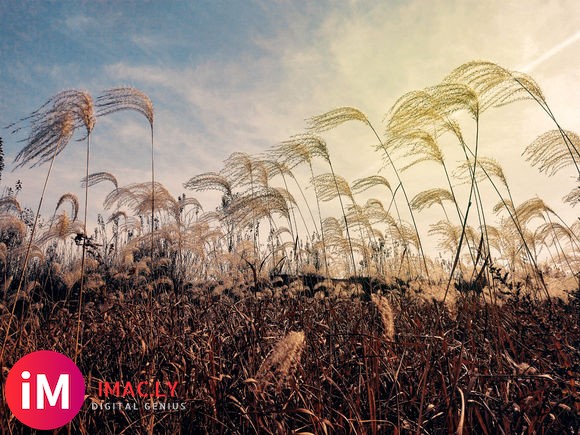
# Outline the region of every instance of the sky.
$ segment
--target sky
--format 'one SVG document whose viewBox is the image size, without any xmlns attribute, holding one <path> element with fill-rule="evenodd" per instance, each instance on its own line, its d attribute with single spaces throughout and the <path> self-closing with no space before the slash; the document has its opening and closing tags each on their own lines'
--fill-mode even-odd
<svg viewBox="0 0 580 435">
<path fill-rule="evenodd" d="M 221 170 L 223 160 L 233 152 L 260 153 L 295 134 L 303 132 L 308 118 L 339 106 L 353 106 L 363 111 L 381 133 L 389 109 L 404 93 L 439 83 L 453 68 L 472 60 L 488 60 L 510 69 L 529 73 L 539 84 L 561 125 L 573 131 L 580 131 L 580 2 L 575 0 L 483 1 L 461 0 L 435 1 L 281 1 L 42 1 L 0 0 L 0 127 L 24 117 L 62 89 L 85 89 L 96 98 L 105 89 L 128 85 L 144 91 L 154 103 L 156 178 L 176 196 L 185 192 L 211 204 L 211 196 L 184 190 L 183 183 L 198 173 Z M 526 145 L 553 126 L 537 106 L 529 102 L 520 102 L 498 109 L 491 109 L 481 119 L 481 153 L 500 160 L 518 202 L 539 195 L 570 222 L 576 219 L 578 211 L 562 203 L 561 198 L 574 187 L 575 175 L 571 169 L 549 179 L 520 156 Z M 149 128 L 145 117 L 129 112 L 100 117 L 94 130 L 90 172 L 111 171 L 122 184 L 150 180 Z M 345 125 L 325 136 L 337 172 L 349 180 L 378 173 L 381 158 L 373 149 L 376 140 L 362 125 Z M 84 175 L 84 142 L 72 141 L 56 160 L 43 213 L 51 216 L 58 197 L 67 191 L 82 196 L 80 180 Z M 47 167 L 13 169 L 12 161 L 23 145 L 21 136 L 2 128 L 7 165 L 0 183 L 4 189 L 20 179 L 23 185 L 20 202 L 35 210 Z M 403 174 L 411 192 L 443 186 L 438 168 L 427 166 Z M 95 221 L 108 188 L 96 186 L 91 192 L 90 221 Z M 466 132 L 472 128 L 466 118 Z M 455 163 L 450 149 L 451 167 Z"/>
</svg>

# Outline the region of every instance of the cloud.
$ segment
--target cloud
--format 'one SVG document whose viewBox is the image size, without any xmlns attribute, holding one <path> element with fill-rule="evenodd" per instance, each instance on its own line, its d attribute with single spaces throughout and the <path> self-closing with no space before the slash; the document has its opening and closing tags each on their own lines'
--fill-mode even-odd
<svg viewBox="0 0 580 435">
<path fill-rule="evenodd" d="M 69 31 L 78 32 L 85 32 L 89 28 L 93 27 L 98 23 L 94 19 L 83 14 L 78 14 L 76 15 L 72 15 L 65 18 L 64 21 L 65 26 Z"/>
</svg>

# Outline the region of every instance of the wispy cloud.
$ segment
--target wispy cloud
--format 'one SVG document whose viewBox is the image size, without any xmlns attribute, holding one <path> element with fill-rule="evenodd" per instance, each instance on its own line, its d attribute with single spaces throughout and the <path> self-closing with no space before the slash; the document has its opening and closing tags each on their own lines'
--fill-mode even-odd
<svg viewBox="0 0 580 435">
<path fill-rule="evenodd" d="M 79 32 L 82 31 L 86 31 L 90 27 L 92 27 L 98 23 L 94 18 L 87 16 L 83 14 L 73 15 L 69 16 L 64 19 L 64 23 L 66 27 L 69 31 Z"/>
</svg>

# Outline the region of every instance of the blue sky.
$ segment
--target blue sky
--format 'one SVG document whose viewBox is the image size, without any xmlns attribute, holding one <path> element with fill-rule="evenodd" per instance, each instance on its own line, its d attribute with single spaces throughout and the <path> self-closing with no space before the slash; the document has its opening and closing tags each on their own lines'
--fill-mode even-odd
<svg viewBox="0 0 580 435">
<path fill-rule="evenodd" d="M 71 88 L 87 89 L 95 98 L 102 90 L 122 85 L 132 85 L 146 92 L 155 104 L 157 177 L 177 196 L 184 191 L 181 184 L 200 172 L 219 170 L 224 159 L 233 151 L 257 153 L 303 130 L 306 118 L 344 104 L 361 108 L 379 129 L 390 106 L 405 92 L 435 84 L 456 66 L 473 59 L 491 60 L 511 69 L 527 70 L 538 81 L 564 127 L 578 131 L 580 115 L 580 4 L 576 1 L 419 1 L 210 1 L 0 1 L 0 126 L 6 125 L 26 115 L 60 90 Z M 562 185 L 573 186 L 569 173 L 549 179 L 523 161 L 521 151 L 532 139 L 552 127 L 533 105 L 519 103 L 486 116 L 483 135 L 485 154 L 500 159 L 518 197 L 522 200 L 537 194 L 549 199 L 552 206 L 561 208 Z M 99 119 L 95 132 L 91 172 L 110 171 L 124 184 L 148 179 L 148 133 L 146 121 L 136 114 L 122 113 Z M 338 171 L 349 180 L 376 172 L 378 158 L 369 145 L 375 143 L 369 133 L 355 126 L 327 136 Z M 49 187 L 53 199 L 46 208 L 51 214 L 57 197 L 68 191 L 81 195 L 79 179 L 83 176 L 83 146 L 73 141 L 59 157 Z M 9 163 L 1 181 L 4 186 L 23 180 L 22 201 L 34 208 L 45 167 L 12 171 Z M 408 176 L 417 189 L 437 186 L 439 179 L 425 171 Z M 22 146 L 19 137 L 2 129 L 8 163 Z M 91 194 L 97 211 L 106 191 L 96 188 Z M 571 219 L 578 213 L 564 208 L 563 212 Z"/>
<path fill-rule="evenodd" d="M 179 2 L 123 1 L 119 2 L 41 1 L 1 1 L 0 6 L 2 28 L 0 29 L 2 58 L 1 70 L 3 81 L 2 113 L 6 113 L 18 100 L 18 107 L 28 111 L 31 104 L 37 104 L 48 91 L 56 92 L 63 87 L 95 83 L 106 76 L 106 66 L 123 62 L 138 65 L 179 68 L 194 66 L 209 60 L 222 61 L 253 50 L 252 39 L 258 35 L 266 35 L 272 31 L 265 9 L 256 4 L 215 1 Z M 33 95 L 39 93 L 37 101 L 22 101 L 22 95 Z"/>
</svg>

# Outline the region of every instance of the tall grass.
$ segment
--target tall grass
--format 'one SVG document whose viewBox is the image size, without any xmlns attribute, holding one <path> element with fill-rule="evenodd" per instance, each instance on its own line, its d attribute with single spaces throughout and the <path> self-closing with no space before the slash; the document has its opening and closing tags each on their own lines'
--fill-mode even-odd
<svg viewBox="0 0 580 435">
<path fill-rule="evenodd" d="M 97 381 L 157 379 L 177 381 L 185 408 L 164 415 L 140 407 L 135 414 L 83 409 L 70 428 L 72 432 L 204 432 L 503 433 L 572 433 L 577 427 L 575 366 L 578 360 L 577 317 L 579 294 L 580 224 L 565 222 L 553 207 L 538 197 L 516 202 L 505 170 L 490 156 L 479 134 L 484 111 L 526 99 L 538 104 L 558 128 L 537 137 L 524 151 L 524 158 L 547 175 L 578 167 L 578 135 L 559 126 L 538 85 L 531 78 L 487 62 L 470 62 L 452 71 L 440 84 L 403 95 L 387 113 L 383 136 L 360 110 L 344 106 L 310 119 L 305 130 L 260 155 L 234 152 L 217 171 L 192 176 L 183 186 L 191 191 L 217 191 L 216 206 L 203 206 L 194 198 L 172 195 L 154 176 L 153 103 L 144 93 L 132 88 L 112 88 L 93 102 L 86 92 L 65 90 L 11 128 L 14 132 L 29 129 L 16 162 L 20 166 L 50 163 L 36 212 L 26 214 L 15 196 L 0 197 L 0 260 L 3 278 L 0 323 L 4 336 L 0 360 L 6 369 L 31 350 L 49 347 L 73 356 L 87 377 L 89 400 L 99 404 Z M 148 119 L 151 135 L 151 181 L 121 184 L 110 171 L 90 172 L 91 138 L 96 118 L 123 110 L 137 111 Z M 321 134 L 349 121 L 362 122 L 372 133 L 388 173 L 370 174 L 350 183 L 340 173 Z M 60 195 L 48 226 L 40 226 L 40 215 L 53 164 L 76 133 L 86 144 L 83 221 L 79 219 L 80 204 L 73 190 Z M 110 188 L 98 218 L 98 231 L 89 239 L 87 226 L 89 188 L 104 181 Z M 421 186 L 413 193 L 408 175 L 429 161 L 442 170 L 443 186 Z M 439 207 L 440 220 L 422 229 L 416 216 L 432 206 Z M 1 401 L 0 418 L 11 433 L 25 433 Z M 439 238 L 440 258 L 429 257 L 425 250 L 424 233 Z M 449 143 L 457 147 L 464 160 L 452 171 L 445 148 Z M 491 208 L 482 195 L 487 183 L 497 197 Z M 473 123 L 473 138 L 463 137 L 463 122 Z M 336 217 L 328 204 L 338 198 Z M 574 190 L 564 200 L 575 202 Z M 312 235 L 305 216 L 312 221 Z"/>
</svg>

